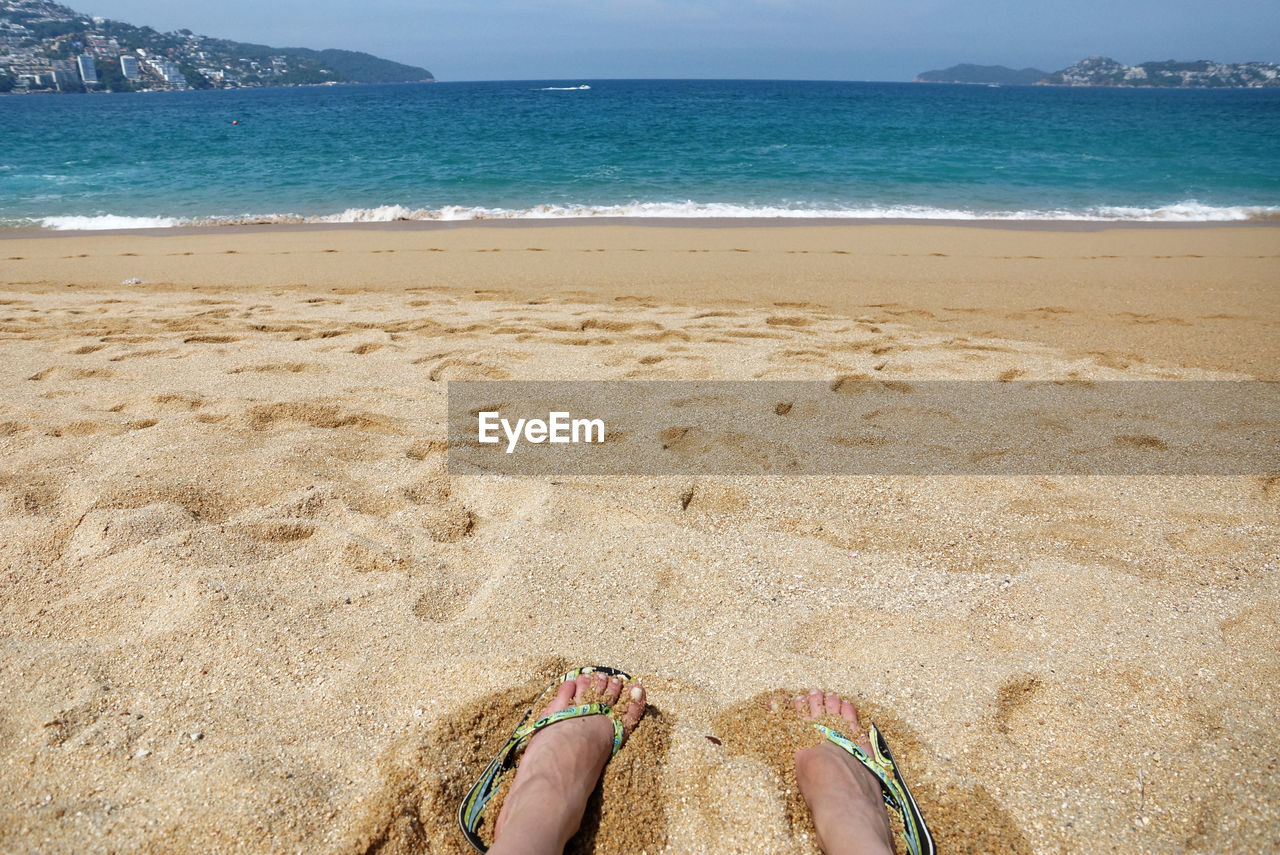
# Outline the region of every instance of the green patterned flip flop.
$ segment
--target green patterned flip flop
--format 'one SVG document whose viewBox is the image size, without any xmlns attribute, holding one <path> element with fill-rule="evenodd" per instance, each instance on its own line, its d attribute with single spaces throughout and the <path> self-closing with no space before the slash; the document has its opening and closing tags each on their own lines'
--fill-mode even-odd
<svg viewBox="0 0 1280 855">
<path fill-rule="evenodd" d="M 815 723 L 814 727 L 828 740 L 853 756 L 879 780 L 886 806 L 900 816 L 903 828 L 902 838 L 910 855 L 936 855 L 936 847 L 917 805 L 893 760 L 890 749 L 877 727 L 871 723 L 868 734 L 874 756 L 870 756 L 854 742 L 831 728 Z"/>
<path fill-rule="evenodd" d="M 530 717 L 553 697 L 561 685 L 583 674 L 598 673 L 617 677 L 625 683 L 631 681 L 631 676 L 623 671 L 603 666 L 587 666 L 566 672 L 560 679 L 548 686 L 530 708 L 502 748 L 467 794 L 459 808 L 458 819 L 463 834 L 476 850 L 484 854 L 488 848 L 478 835 L 486 808 L 504 774 L 517 765 L 519 756 L 533 734 L 545 727 L 564 720 L 591 715 L 609 715 L 614 728 L 613 754 L 619 750 L 625 737 L 623 726 L 620 720 L 611 717 L 612 709 L 608 704 L 594 703 L 570 707 L 530 722 Z"/>
</svg>

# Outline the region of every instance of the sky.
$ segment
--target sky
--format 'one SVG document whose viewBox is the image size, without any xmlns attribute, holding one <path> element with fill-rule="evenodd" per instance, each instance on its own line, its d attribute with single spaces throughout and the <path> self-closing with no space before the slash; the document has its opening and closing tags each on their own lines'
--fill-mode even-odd
<svg viewBox="0 0 1280 855">
<path fill-rule="evenodd" d="M 1274 0 L 943 0 L 496 0 L 202 0 L 61 0 L 78 11 L 166 31 L 187 28 L 201 34 L 279 46 L 358 50 L 428 69 L 441 81 L 530 79 L 563 80 L 618 78 L 752 78 L 828 80 L 909 80 L 919 72 L 965 62 L 1057 70 L 1096 53 L 1130 64 L 1150 60 L 1280 61 L 1280 2 Z"/>
</svg>

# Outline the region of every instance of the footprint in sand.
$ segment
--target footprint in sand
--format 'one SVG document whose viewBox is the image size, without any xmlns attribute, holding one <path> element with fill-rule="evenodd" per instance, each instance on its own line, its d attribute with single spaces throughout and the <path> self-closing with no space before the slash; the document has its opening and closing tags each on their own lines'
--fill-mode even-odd
<svg viewBox="0 0 1280 855">
<path fill-rule="evenodd" d="M 765 319 L 766 326 L 779 326 L 796 328 L 809 326 L 814 323 L 813 319 L 802 316 L 770 316 Z"/>
<path fill-rule="evenodd" d="M 1148 435 L 1118 435 L 1113 438 L 1113 444 L 1118 447 L 1152 451 L 1159 451 L 1168 450 L 1168 444 L 1156 437 Z"/>
<path fill-rule="evenodd" d="M 447 479 L 437 476 L 409 485 L 401 490 L 401 495 L 415 506 L 416 521 L 437 543 L 454 543 L 473 535 L 477 522 L 474 513 L 452 495 Z"/>
<path fill-rule="evenodd" d="M 76 368 L 61 366 L 54 366 L 41 370 L 27 379 L 34 381 L 42 381 L 50 379 L 71 380 L 104 379 L 114 376 L 114 372 L 108 369 L 98 369 Z"/>
<path fill-rule="evenodd" d="M 308 539 L 314 535 L 316 530 L 314 524 L 285 518 L 285 519 L 260 521 L 242 526 L 250 536 L 257 540 L 274 544 L 284 544 L 295 543 Z"/>
<path fill-rule="evenodd" d="M 113 426 L 86 420 L 82 420 L 49 429 L 47 433 L 52 437 L 75 437 L 88 436 L 106 432 L 113 432 Z"/>
<path fill-rule="evenodd" d="M 178 392 L 171 392 L 152 396 L 151 401 L 163 411 L 172 412 L 189 412 L 199 409 L 204 403 L 203 398 L 197 395 Z"/>
<path fill-rule="evenodd" d="M 441 564 L 432 570 L 415 575 L 415 584 L 422 592 L 411 609 L 415 617 L 429 623 L 439 623 L 446 622 L 460 615 L 470 604 L 479 588 L 480 581 L 475 574 L 467 574 L 451 571 L 447 565 Z"/>
<path fill-rule="evenodd" d="M 373 413 L 348 411 L 336 405 L 320 401 L 277 402 L 276 403 L 251 407 L 244 413 L 251 429 L 262 431 L 273 429 L 283 424 L 299 424 L 324 429 L 336 429 L 351 428 L 368 431 L 395 432 L 392 423 L 388 417 Z"/>
<path fill-rule="evenodd" d="M 323 370 L 322 366 L 313 363 L 293 362 L 267 362 L 231 369 L 226 373 L 237 374 L 249 372 L 256 373 L 298 373 Z"/>
<path fill-rule="evenodd" d="M 1015 728 L 1026 723 L 1028 716 L 1028 709 L 1043 692 L 1044 684 L 1040 678 L 1032 674 L 1025 674 L 1004 680 L 998 690 L 995 707 L 994 719 L 997 731 L 1008 734 Z"/>
<path fill-rule="evenodd" d="M 122 486 L 104 495 L 97 505 L 102 509 L 137 509 L 158 504 L 168 504 L 182 509 L 197 521 L 216 524 L 224 522 L 237 508 L 228 500 L 229 492 L 210 485 L 201 485 L 148 478 L 143 478 L 131 485 Z"/>
<path fill-rule="evenodd" d="M 428 371 L 428 379 L 433 382 L 452 380 L 499 380 L 506 379 L 511 375 L 505 369 L 472 359 L 456 357 L 448 357 L 438 361 Z"/>
<path fill-rule="evenodd" d="M 226 334 L 197 334 L 183 339 L 183 343 L 198 343 L 221 344 L 231 343 L 242 340 L 241 336 Z"/>
</svg>

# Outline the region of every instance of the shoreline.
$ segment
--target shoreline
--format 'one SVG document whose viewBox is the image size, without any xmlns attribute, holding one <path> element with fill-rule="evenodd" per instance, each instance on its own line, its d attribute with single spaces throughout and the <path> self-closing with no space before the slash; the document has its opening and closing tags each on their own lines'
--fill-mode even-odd
<svg viewBox="0 0 1280 855">
<path fill-rule="evenodd" d="M 1223 228 L 1280 228 L 1280 219 L 1179 221 L 1036 219 L 956 219 L 829 217 L 603 217 L 525 217 L 446 220 L 422 220 L 402 219 L 372 222 L 238 222 L 187 224 L 177 226 L 107 229 L 71 229 L 23 228 L 0 229 L 0 241 L 48 237 L 129 236 L 175 236 L 208 233 L 227 233 L 343 231 L 429 231 L 474 228 L 570 228 L 586 226 L 717 229 L 762 228 L 851 228 L 879 226 L 966 228 L 1042 232 L 1099 232 L 1111 230 L 1193 230 Z"/>
<path fill-rule="evenodd" d="M 3 241 L 4 282 L 11 291 L 33 291 L 53 287 L 118 289 L 128 281 L 133 293 L 192 290 L 208 293 L 277 291 L 408 293 L 416 288 L 437 287 L 467 299 L 486 292 L 533 300 L 571 298 L 609 307 L 625 301 L 720 308 L 725 303 L 803 307 L 855 317 L 889 310 L 921 327 L 952 335 L 999 334 L 1119 364 L 1151 359 L 1268 380 L 1280 377 L 1280 352 L 1265 342 L 1280 340 L 1280 227 L 1233 224 L 1055 228 L 961 221 L 946 225 L 865 222 L 757 224 L 741 221 L 641 221 L 468 221 L 441 223 L 310 224 L 32 234 Z"/>
</svg>

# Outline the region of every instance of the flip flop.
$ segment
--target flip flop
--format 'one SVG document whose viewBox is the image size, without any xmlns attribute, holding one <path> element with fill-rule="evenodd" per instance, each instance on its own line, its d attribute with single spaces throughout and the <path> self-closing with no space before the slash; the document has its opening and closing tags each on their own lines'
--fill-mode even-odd
<svg viewBox="0 0 1280 855">
<path fill-rule="evenodd" d="M 828 740 L 853 756 L 879 780 L 886 807 L 899 815 L 903 827 L 902 838 L 910 855 L 936 855 L 935 844 L 916 803 L 893 760 L 889 746 L 876 726 L 872 723 L 869 728 L 868 737 L 872 747 L 872 756 L 868 754 L 852 740 L 832 729 L 814 722 L 814 727 Z"/>
<path fill-rule="evenodd" d="M 561 685 L 583 674 L 599 673 L 619 678 L 624 684 L 632 680 L 630 675 L 620 670 L 604 666 L 586 666 L 567 672 L 558 680 L 547 687 L 526 713 L 505 744 L 469 791 L 459 807 L 458 819 L 461 830 L 468 841 L 478 852 L 485 853 L 488 849 L 479 835 L 485 809 L 498 787 L 503 775 L 518 764 L 518 758 L 534 733 L 552 724 L 569 719 L 592 715 L 608 715 L 614 727 L 614 738 L 611 756 L 619 750 L 626 735 L 621 721 L 611 716 L 612 706 L 599 702 L 569 707 L 533 721 L 528 719 L 553 698 Z"/>
</svg>

